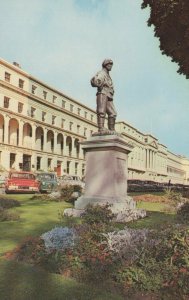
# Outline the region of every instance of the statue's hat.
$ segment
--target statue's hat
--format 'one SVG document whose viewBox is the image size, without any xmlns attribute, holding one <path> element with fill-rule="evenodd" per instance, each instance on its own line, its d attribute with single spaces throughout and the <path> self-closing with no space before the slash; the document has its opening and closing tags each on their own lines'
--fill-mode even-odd
<svg viewBox="0 0 189 300">
<path fill-rule="evenodd" d="M 102 67 L 104 67 L 109 64 L 113 64 L 113 61 L 110 59 L 105 59 L 102 64 Z"/>
</svg>

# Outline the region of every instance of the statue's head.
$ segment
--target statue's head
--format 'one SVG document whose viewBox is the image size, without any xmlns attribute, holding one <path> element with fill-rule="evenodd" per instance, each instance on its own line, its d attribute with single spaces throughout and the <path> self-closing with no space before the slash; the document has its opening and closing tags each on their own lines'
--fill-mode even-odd
<svg viewBox="0 0 189 300">
<path fill-rule="evenodd" d="M 111 69 L 113 65 L 113 61 L 110 59 L 105 59 L 102 64 L 103 69 L 104 68 L 107 68 L 108 70 L 112 70 Z"/>
</svg>

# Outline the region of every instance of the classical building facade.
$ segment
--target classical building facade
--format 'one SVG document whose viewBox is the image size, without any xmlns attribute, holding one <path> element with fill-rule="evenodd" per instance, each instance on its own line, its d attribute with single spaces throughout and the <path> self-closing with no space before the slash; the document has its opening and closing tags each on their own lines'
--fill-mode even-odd
<svg viewBox="0 0 189 300">
<path fill-rule="evenodd" d="M 0 62 L 0 168 L 7 170 L 13 169 L 20 170 L 49 170 L 56 171 L 58 175 L 66 174 L 84 176 L 85 168 L 85 158 L 80 143 L 91 135 L 93 131 L 97 131 L 96 118 L 96 112 L 88 107 L 57 90 L 51 87 L 22 70 L 17 63 L 11 64 L 1 59 Z M 134 144 L 134 150 L 129 156 L 128 166 L 130 179 L 152 180 L 159 182 L 167 182 L 170 180 L 174 183 L 189 184 L 189 159 L 173 154 L 153 136 L 144 134 L 130 125 L 124 122 L 117 122 L 116 126 L 116 130 L 122 134 L 128 142 Z"/>
<path fill-rule="evenodd" d="M 124 122 L 118 122 L 116 125 L 116 130 L 122 134 L 128 142 L 132 144 L 134 147 L 133 151 L 129 154 L 128 169 L 129 175 L 129 179 L 133 179 L 153 181 L 162 183 L 166 183 L 170 182 L 174 184 L 189 184 L 189 159 L 172 153 L 168 150 L 166 146 L 159 143 L 158 139 L 150 134 L 144 134 L 135 128 Z"/>
</svg>

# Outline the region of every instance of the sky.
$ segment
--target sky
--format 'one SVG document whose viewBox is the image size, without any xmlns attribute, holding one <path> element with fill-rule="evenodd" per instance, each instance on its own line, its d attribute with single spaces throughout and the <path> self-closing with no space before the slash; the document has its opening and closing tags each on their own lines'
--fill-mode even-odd
<svg viewBox="0 0 189 300">
<path fill-rule="evenodd" d="M 90 80 L 101 68 L 102 61 L 106 58 L 111 58 L 114 63 L 111 73 L 115 89 L 114 103 L 118 114 L 117 121 L 124 121 L 145 134 L 149 133 L 153 135 L 173 153 L 189 157 L 189 81 L 184 76 L 177 73 L 178 67 L 169 57 L 162 55 L 159 49 L 159 41 L 154 36 L 153 28 L 146 25 L 150 13 L 149 9 L 141 9 L 142 0 L 17 0 L 0 0 L 0 18 L 1 22 L 0 35 L 0 57 L 11 63 L 15 61 L 19 63 L 24 71 L 93 109 L 96 110 L 96 90 L 90 86 Z"/>
</svg>

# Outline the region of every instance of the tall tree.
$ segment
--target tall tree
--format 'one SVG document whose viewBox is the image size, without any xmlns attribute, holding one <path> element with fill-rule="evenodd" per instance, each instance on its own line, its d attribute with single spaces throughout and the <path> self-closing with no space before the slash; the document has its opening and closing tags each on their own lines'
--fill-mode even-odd
<svg viewBox="0 0 189 300">
<path fill-rule="evenodd" d="M 142 8 L 149 6 L 151 10 L 150 17 L 148 21 L 148 26 L 154 25 L 155 36 L 159 38 L 160 42 L 160 49 L 163 53 L 172 58 L 172 61 L 178 63 L 179 66 L 178 73 L 186 75 L 186 78 L 189 78 L 189 0 L 143 0 Z"/>
</svg>

